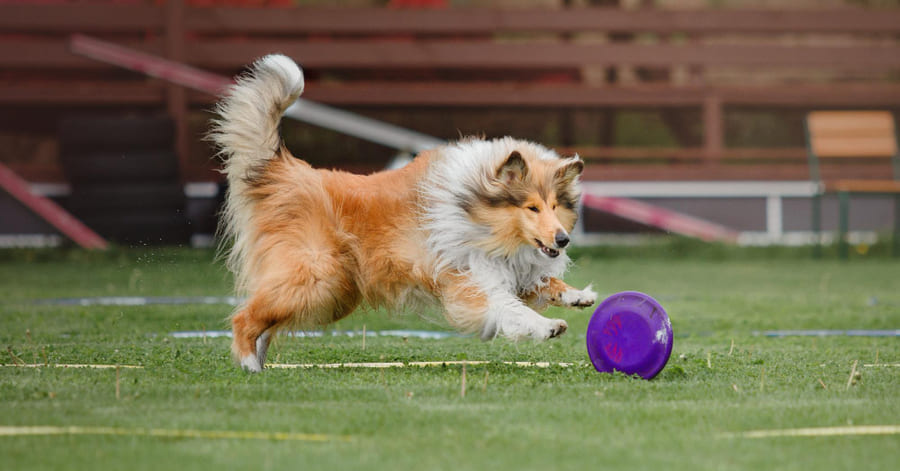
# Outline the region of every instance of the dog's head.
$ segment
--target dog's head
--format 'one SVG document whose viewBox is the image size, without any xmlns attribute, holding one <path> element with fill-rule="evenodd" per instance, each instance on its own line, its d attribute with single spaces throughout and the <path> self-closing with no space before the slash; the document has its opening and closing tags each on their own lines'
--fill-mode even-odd
<svg viewBox="0 0 900 471">
<path fill-rule="evenodd" d="M 477 196 L 467 210 L 473 221 L 489 228 L 491 236 L 479 243 L 487 252 L 510 255 L 529 245 L 548 258 L 555 258 L 569 245 L 569 235 L 577 219 L 576 205 L 580 196 L 579 177 L 583 170 L 583 162 L 576 156 L 572 158 L 540 158 L 528 149 L 510 151 L 490 175 L 485 175 L 484 183 L 476 192 Z"/>
</svg>

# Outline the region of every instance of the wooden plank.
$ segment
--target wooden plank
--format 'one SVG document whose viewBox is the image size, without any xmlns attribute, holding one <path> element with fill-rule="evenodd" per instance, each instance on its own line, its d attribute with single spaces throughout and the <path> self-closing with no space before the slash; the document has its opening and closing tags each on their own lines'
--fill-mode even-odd
<svg viewBox="0 0 900 471">
<path fill-rule="evenodd" d="M 846 179 L 847 180 L 826 181 L 825 184 L 826 191 L 842 191 L 858 193 L 873 193 L 896 194 L 900 193 L 900 181 L 894 180 L 874 180 L 852 179 Z"/>
<path fill-rule="evenodd" d="M 709 93 L 704 98 L 702 109 L 703 116 L 702 120 L 704 128 L 703 137 L 703 146 L 706 157 L 711 160 L 721 153 L 724 146 L 724 117 L 723 104 L 720 97 L 715 93 Z"/>
<path fill-rule="evenodd" d="M 107 242 L 101 237 L 51 200 L 31 193 L 28 183 L 13 172 L 9 167 L 0 162 L 0 188 L 4 189 L 13 197 L 38 216 L 45 220 L 62 233 L 70 238 L 82 247 L 90 249 L 103 249 L 107 248 Z"/>
<path fill-rule="evenodd" d="M 897 140 L 894 116 L 889 111 L 816 111 L 808 114 L 807 121 L 810 142 L 813 152 L 820 158 L 843 157 L 894 157 L 897 153 Z"/>
<path fill-rule="evenodd" d="M 0 82 L 0 104 L 34 105 L 78 105 L 101 106 L 143 105 L 155 105 L 163 103 L 164 91 L 161 83 L 126 81 L 128 82 L 104 81 L 77 81 L 69 82 L 20 83 L 12 82 Z"/>
<path fill-rule="evenodd" d="M 602 107 L 637 108 L 695 108 L 701 105 L 705 94 L 713 91 L 721 97 L 724 106 L 784 108 L 789 107 L 871 107 L 900 106 L 900 86 L 891 84 L 811 86 L 707 87 L 674 86 L 653 84 L 615 87 L 593 87 L 579 84 L 559 85 L 505 83 L 404 83 L 367 82 L 340 84 L 309 82 L 303 96 L 315 101 L 341 106 L 460 107 L 500 106 L 505 107 L 568 107 L 579 108 Z M 0 103 L 116 104 L 155 104 L 161 102 L 163 93 L 158 82 L 146 81 L 68 79 L 25 83 L 18 81 L 0 81 Z M 215 102 L 209 94 L 189 92 L 190 103 L 205 105 Z"/>
<path fill-rule="evenodd" d="M 280 51 L 298 60 L 304 67 L 327 69 L 477 68 L 497 70 L 518 69 L 576 68 L 588 65 L 672 66 L 677 65 L 713 66 L 720 65 L 756 67 L 763 66 L 819 67 L 831 69 L 845 69 L 890 70 L 900 68 L 900 46 L 790 46 L 734 44 L 710 45 L 694 44 L 684 45 L 662 44 L 654 45 L 622 43 L 598 45 L 536 42 L 453 41 L 443 40 L 407 42 L 387 41 L 336 40 L 324 42 L 264 39 L 249 41 L 215 39 L 186 42 L 185 60 L 193 65 L 208 68 L 235 70 L 272 51 Z M 0 67 L 13 69 L 30 68 L 56 69 L 63 68 L 81 69 L 103 67 L 68 53 L 65 39 L 34 39 L 10 38 L 0 42 Z M 157 38 L 141 41 L 126 41 L 118 44 L 158 55 L 164 47 Z"/>
<path fill-rule="evenodd" d="M 892 113 L 888 111 L 817 111 L 809 113 L 807 118 L 810 131 L 814 137 L 870 137 L 893 136 L 895 131 L 894 119 Z"/>
<path fill-rule="evenodd" d="M 672 11 L 649 9 L 628 11 L 617 8 L 527 9 L 505 9 L 459 8 L 427 10 L 369 8 L 325 8 L 255 9 L 227 8 L 189 9 L 188 26 L 192 30 L 213 34 L 226 34 L 255 32 L 269 34 L 295 34 L 299 32 L 311 34 L 487 34 L 511 32 L 548 32 L 566 34 L 586 32 L 721 33 L 773 33 L 784 32 L 853 33 L 858 32 L 881 33 L 900 33 L 900 12 L 894 10 L 840 9 L 818 10 L 714 10 Z"/>
<path fill-rule="evenodd" d="M 632 160 L 636 162 L 660 160 L 697 161 L 708 159 L 708 155 L 703 147 L 679 148 L 619 147 L 595 147 L 573 146 L 554 148 L 562 155 L 572 155 L 576 153 L 583 159 L 588 162 L 601 159 Z M 805 161 L 807 157 L 805 148 L 800 147 L 792 148 L 724 148 L 711 156 L 716 160 L 741 161 L 760 161 L 765 160 L 787 162 L 796 162 Z"/>
<path fill-rule="evenodd" d="M 169 81 L 166 85 L 166 105 L 167 113 L 174 123 L 175 131 L 175 148 L 179 164 L 179 176 L 183 175 L 190 161 L 188 135 L 188 111 L 187 92 L 185 88 Z M 186 39 L 185 28 L 185 7 L 184 0 L 167 0 L 165 7 L 164 47 L 165 45 L 166 59 L 180 63 L 184 62 L 184 44 Z"/>
<path fill-rule="evenodd" d="M 774 85 L 770 86 L 676 86 L 664 84 L 647 84 L 623 86 L 596 87 L 580 84 L 500 83 L 442 83 L 438 82 L 416 83 L 368 82 L 340 84 L 309 82 L 304 97 L 335 105 L 463 106 L 566 106 L 579 107 L 602 106 L 627 107 L 699 107 L 708 93 L 718 94 L 724 106 L 769 107 L 823 107 L 900 106 L 900 86 L 893 84 Z"/>
<path fill-rule="evenodd" d="M 411 42 L 358 40 L 344 40 L 312 42 L 292 40 L 266 40 L 250 41 L 216 40 L 198 41 L 187 44 L 186 58 L 191 64 L 208 68 L 238 68 L 271 51 L 279 51 L 296 59 L 306 68 L 369 68 L 385 69 L 408 68 L 476 68 L 495 69 L 580 67 L 586 65 L 623 65 L 648 66 L 699 65 L 822 67 L 834 69 L 863 67 L 870 70 L 888 70 L 900 67 L 900 46 L 796 46 L 729 44 L 712 45 L 696 44 L 681 45 L 665 44 L 650 45 L 625 43 L 605 44 L 428 40 Z"/>
<path fill-rule="evenodd" d="M 726 104 L 733 105 L 755 107 L 807 107 L 811 106 L 846 107 L 857 107 L 866 106 L 877 107 L 894 106 L 900 104 L 900 87 L 894 84 L 886 83 L 830 83 L 828 84 L 801 84 L 745 86 L 721 86 L 715 88 Z"/>
<path fill-rule="evenodd" d="M 492 83 L 407 83 L 366 82 L 341 84 L 309 82 L 304 96 L 317 101 L 337 105 L 459 106 L 565 106 L 580 107 L 603 106 L 626 107 L 699 107 L 708 93 L 717 93 L 725 106 L 768 107 L 823 107 L 900 106 L 900 86 L 892 84 L 863 84 L 744 86 L 678 86 L 659 84 L 599 87 L 578 84 Z"/>
<path fill-rule="evenodd" d="M 605 32 L 700 33 L 843 33 L 900 34 L 900 11 L 889 9 L 755 10 L 694 10 L 678 11 L 650 9 L 629 11 L 617 8 L 513 9 L 456 8 L 437 10 L 370 8 L 328 8 L 310 7 L 275 9 L 228 7 L 204 7 L 187 9 L 187 28 L 208 34 L 260 33 L 265 34 L 487 34 L 511 32 L 545 32 L 556 33 Z M 57 4 L 48 5 L 34 4 L 0 4 L 0 31 L 71 33 L 129 32 L 144 29 L 161 29 L 163 22 L 163 7 L 155 5 Z"/>
<path fill-rule="evenodd" d="M 337 105 L 374 105 L 471 107 L 488 106 L 538 107 L 553 106 L 587 107 L 591 106 L 642 107 L 648 106 L 679 107 L 699 106 L 707 89 L 654 85 L 627 87 L 594 87 L 576 84 L 564 85 L 525 83 L 403 83 L 363 82 L 337 85 L 322 83 L 308 83 L 304 96 L 317 101 Z"/>
<path fill-rule="evenodd" d="M 78 3 L 59 3 L 47 5 L 35 4 L 0 4 L 0 32 L 41 33 L 132 33 L 137 34 L 161 28 L 163 23 L 163 11 L 159 6 L 145 5 L 115 5 L 78 2 Z"/>
<path fill-rule="evenodd" d="M 596 180 L 601 181 L 699 181 L 710 180 L 733 181 L 749 180 L 772 181 L 809 181 L 809 170 L 807 165 L 798 163 L 794 164 L 742 164 L 730 165 L 722 163 L 672 163 L 670 164 L 594 164 L 586 166 L 583 177 L 586 181 Z M 845 178 L 863 179 L 876 178 L 884 179 L 885 175 L 890 175 L 890 166 L 872 166 L 867 165 L 845 168 L 848 166 L 830 166 L 823 168 L 823 179 L 830 180 Z"/>
<path fill-rule="evenodd" d="M 811 144 L 813 151 L 820 159 L 833 158 L 890 158 L 897 154 L 897 142 L 893 135 L 889 136 L 865 137 L 815 137 L 811 138 Z"/>
</svg>

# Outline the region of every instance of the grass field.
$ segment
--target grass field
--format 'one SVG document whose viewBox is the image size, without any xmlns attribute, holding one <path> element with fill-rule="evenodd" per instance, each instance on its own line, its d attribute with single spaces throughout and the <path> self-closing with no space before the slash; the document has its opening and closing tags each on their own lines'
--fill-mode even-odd
<svg viewBox="0 0 900 471">
<path fill-rule="evenodd" d="M 636 289 L 655 296 L 669 312 L 676 337 L 670 363 L 654 381 L 594 372 L 582 343 L 591 311 L 551 311 L 569 321 L 570 330 L 561 338 L 541 344 L 457 337 L 435 340 L 389 337 L 354 337 L 326 335 L 333 330 L 446 329 L 414 314 L 358 313 L 313 338 L 280 337 L 270 350 L 270 361 L 285 363 L 454 360 L 491 361 L 466 367 L 466 396 L 461 397 L 461 365 L 380 369 L 269 369 L 258 375 L 247 375 L 230 363 L 228 338 L 180 339 L 168 335 L 176 330 L 225 330 L 228 305 L 64 306 L 34 303 L 38 299 L 90 296 L 229 296 L 230 279 L 209 252 L 178 249 L 116 250 L 102 254 L 68 250 L 0 252 L 0 341 L 3 347 L 0 371 L 0 469 L 448 469 L 803 469 L 897 469 L 899 434 L 751 438 L 744 431 L 900 424 L 900 337 L 766 337 L 753 332 L 777 329 L 900 329 L 900 262 L 878 257 L 858 257 L 847 263 L 809 260 L 804 252 L 785 249 L 765 251 L 682 246 L 676 243 L 659 247 L 579 250 L 568 280 L 577 286 L 592 282 L 601 295 Z M 116 370 L 12 367 L 15 362 L 141 365 L 143 369 L 126 369 Z M 84 427 L 59 435 L 2 435 L 13 426 Z M 503 361 L 569 362 L 573 366 L 541 368 L 507 365 Z M 861 377 L 847 386 L 854 361 Z"/>
</svg>

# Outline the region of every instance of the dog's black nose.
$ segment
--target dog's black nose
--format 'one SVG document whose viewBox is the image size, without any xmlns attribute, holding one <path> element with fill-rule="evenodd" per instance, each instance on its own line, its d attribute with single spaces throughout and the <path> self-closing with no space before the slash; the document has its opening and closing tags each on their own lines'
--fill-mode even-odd
<svg viewBox="0 0 900 471">
<path fill-rule="evenodd" d="M 556 233 L 555 238 L 555 243 L 558 248 L 563 248 L 567 246 L 570 241 L 568 234 L 564 231 L 561 230 Z"/>
</svg>

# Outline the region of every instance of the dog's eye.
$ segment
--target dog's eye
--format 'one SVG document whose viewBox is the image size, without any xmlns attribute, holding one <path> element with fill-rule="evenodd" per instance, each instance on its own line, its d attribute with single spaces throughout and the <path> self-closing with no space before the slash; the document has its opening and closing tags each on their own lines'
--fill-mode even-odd
<svg viewBox="0 0 900 471">
<path fill-rule="evenodd" d="M 536 213 L 540 212 L 539 208 L 535 206 L 529 206 L 527 209 Z"/>
</svg>

